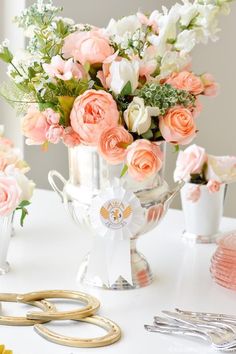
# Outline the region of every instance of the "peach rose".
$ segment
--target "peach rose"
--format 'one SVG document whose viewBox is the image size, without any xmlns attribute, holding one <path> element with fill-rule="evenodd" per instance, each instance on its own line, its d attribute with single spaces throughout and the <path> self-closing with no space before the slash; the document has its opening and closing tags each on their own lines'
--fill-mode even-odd
<svg viewBox="0 0 236 354">
<path fill-rule="evenodd" d="M 28 138 L 25 142 L 29 145 L 40 145 L 44 144 L 47 140 L 46 136 L 50 125 L 49 124 L 47 120 L 47 117 L 42 112 L 35 110 L 29 110 L 26 116 L 23 118 L 21 126 L 23 135 Z"/>
<path fill-rule="evenodd" d="M 166 141 L 174 144 L 178 144 L 185 145 L 190 143 L 196 134 L 196 126 L 195 121 L 191 112 L 189 109 L 183 107 L 177 106 L 169 110 L 165 116 L 159 118 L 159 127 L 162 135 Z"/>
<path fill-rule="evenodd" d="M 63 142 L 67 147 L 72 148 L 80 144 L 80 138 L 78 134 L 70 127 L 68 127 L 64 129 L 63 137 L 62 135 Z"/>
<path fill-rule="evenodd" d="M 70 115 L 71 125 L 73 129 L 80 137 L 81 142 L 87 145 L 96 145 L 98 142 L 101 134 L 105 129 L 117 126 L 119 118 L 119 112 L 116 103 L 111 94 L 102 90 L 88 90 L 83 94 L 76 98 Z"/>
<path fill-rule="evenodd" d="M 202 81 L 204 85 L 204 95 L 209 96 L 215 96 L 217 95 L 219 90 L 219 86 L 218 83 L 216 83 L 212 75 L 208 73 L 205 73 L 205 74 L 201 76 Z"/>
<path fill-rule="evenodd" d="M 204 92 L 204 85 L 201 79 L 195 75 L 191 72 L 185 71 L 184 71 L 177 73 L 173 73 L 165 82 L 169 84 L 175 88 L 187 91 L 195 95 L 198 95 Z"/>
<path fill-rule="evenodd" d="M 21 190 L 17 182 L 14 178 L 7 176 L 2 173 L 0 175 L 0 216 L 2 217 L 7 216 L 13 212 L 16 209 L 20 202 L 21 192 Z"/>
<path fill-rule="evenodd" d="M 207 184 L 208 191 L 212 193 L 218 192 L 220 189 L 221 183 L 217 181 L 213 180 L 209 180 Z"/>
<path fill-rule="evenodd" d="M 162 166 L 163 154 L 160 148 L 157 144 L 144 139 L 140 139 L 132 143 L 127 149 L 126 161 L 128 168 L 128 172 L 135 180 L 142 181 L 147 178 L 152 176 L 160 170 Z"/>
<path fill-rule="evenodd" d="M 194 145 L 189 146 L 185 151 L 180 151 L 176 162 L 176 168 L 174 172 L 174 180 L 176 181 L 185 180 L 187 183 L 190 179 L 190 175 L 193 174 L 200 174 L 202 171 L 204 165 L 207 161 L 208 157 L 205 151 L 205 149 L 194 144 Z"/>
<path fill-rule="evenodd" d="M 133 138 L 131 134 L 122 126 L 117 127 L 109 128 L 102 133 L 98 145 L 98 151 L 104 158 L 107 161 L 111 164 L 118 164 L 124 161 L 126 155 L 126 151 L 127 145 L 129 145 L 133 142 Z"/>
<path fill-rule="evenodd" d="M 102 33 L 102 30 L 93 30 L 89 31 L 84 31 L 82 32 L 78 31 L 67 36 L 64 41 L 64 45 L 62 49 L 63 56 L 66 58 L 70 58 L 73 57 L 75 61 L 79 61 L 83 65 L 86 63 L 92 64 L 101 63 L 114 52 L 114 49 L 110 46 L 108 38 Z"/>
</svg>

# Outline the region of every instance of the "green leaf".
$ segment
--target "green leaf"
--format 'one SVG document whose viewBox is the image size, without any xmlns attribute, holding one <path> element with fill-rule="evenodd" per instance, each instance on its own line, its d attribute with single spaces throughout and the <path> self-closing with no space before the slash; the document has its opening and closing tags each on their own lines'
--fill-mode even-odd
<svg viewBox="0 0 236 354">
<path fill-rule="evenodd" d="M 75 99 L 75 97 L 65 96 L 61 96 L 57 98 L 60 104 L 64 117 L 65 121 L 65 126 L 67 126 L 69 125 L 70 115 Z"/>
<path fill-rule="evenodd" d="M 151 140 L 149 139 L 153 138 L 153 134 L 152 130 L 149 129 L 146 133 L 142 134 L 142 136 L 144 139 Z"/>
<path fill-rule="evenodd" d="M 173 153 L 174 151 L 174 153 L 178 153 L 180 151 L 180 147 L 177 143 L 176 145 L 174 145 Z"/>
<path fill-rule="evenodd" d="M 20 203 L 19 207 L 22 208 L 30 205 L 31 204 L 28 200 L 24 200 Z"/>
<path fill-rule="evenodd" d="M 158 131 L 154 134 L 154 138 L 157 139 L 161 137 L 162 137 L 162 135 L 160 131 Z"/>
<path fill-rule="evenodd" d="M 28 213 L 27 209 L 23 208 L 22 207 L 22 212 L 20 222 L 20 224 L 23 228 L 25 218 L 28 214 Z"/>
<path fill-rule="evenodd" d="M 128 170 L 128 166 L 125 164 L 121 172 L 120 178 L 121 177 L 122 177 L 126 174 Z"/>
<path fill-rule="evenodd" d="M 132 93 L 132 86 L 130 81 L 128 81 L 122 90 L 120 94 L 120 96 L 124 96 L 129 95 Z"/>
</svg>

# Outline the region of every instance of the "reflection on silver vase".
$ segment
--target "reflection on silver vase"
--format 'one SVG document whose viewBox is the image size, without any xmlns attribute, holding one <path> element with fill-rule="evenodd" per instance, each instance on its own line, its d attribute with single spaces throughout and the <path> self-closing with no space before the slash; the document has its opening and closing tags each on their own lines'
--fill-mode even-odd
<svg viewBox="0 0 236 354">
<path fill-rule="evenodd" d="M 143 287 L 148 285 L 153 281 L 153 276 L 148 263 L 144 256 L 139 253 L 136 248 L 137 239 L 144 234 L 156 227 L 165 215 L 171 202 L 182 186 L 182 183 L 178 184 L 174 190 L 170 191 L 168 186 L 164 179 L 164 164 L 162 170 L 154 176 L 143 182 L 138 182 L 134 180 L 127 174 L 121 179 L 125 182 L 125 188 L 134 194 L 140 202 L 143 209 L 145 221 L 136 234 L 132 235 L 130 239 L 130 255 L 132 278 L 132 284 L 120 276 L 113 284 L 104 284 L 103 280 L 98 276 L 91 277 L 88 271 L 88 265 L 92 257 L 91 252 L 86 258 L 80 267 L 78 275 L 79 281 L 93 286 L 97 286 L 112 289 L 129 289 Z M 113 184 L 114 178 L 120 177 L 123 165 L 110 165 L 99 155 L 96 148 L 90 147 L 80 146 L 69 149 L 69 171 L 70 177 L 68 182 L 56 171 L 49 172 L 49 181 L 52 187 L 61 197 L 67 209 L 78 224 L 87 226 L 92 234 L 96 235 L 96 231 L 92 228 L 89 211 L 93 200 L 103 190 Z M 63 181 L 64 187 L 62 191 L 56 186 L 55 177 Z M 165 144 L 161 147 L 165 150 Z"/>
</svg>

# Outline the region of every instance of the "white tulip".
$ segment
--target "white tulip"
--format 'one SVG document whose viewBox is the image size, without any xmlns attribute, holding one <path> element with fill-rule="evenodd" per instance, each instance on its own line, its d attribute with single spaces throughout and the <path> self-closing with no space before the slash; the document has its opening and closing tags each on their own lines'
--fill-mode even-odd
<svg viewBox="0 0 236 354">
<path fill-rule="evenodd" d="M 112 62 L 111 66 L 110 67 L 110 87 L 112 91 L 116 94 L 120 94 L 122 90 L 129 81 L 131 83 L 132 93 L 133 93 L 138 86 L 139 72 L 139 62 L 137 61 L 132 61 L 132 62 L 127 59 L 123 58 L 122 60 Z"/>
<path fill-rule="evenodd" d="M 31 180 L 28 179 L 20 169 L 14 167 L 16 166 L 13 165 L 9 165 L 5 170 L 6 175 L 11 176 L 16 179 L 17 182 L 22 192 L 21 194 L 21 198 L 20 202 L 23 202 L 21 201 L 25 200 L 29 201 L 32 197 L 35 186 L 35 183 Z"/>
<path fill-rule="evenodd" d="M 129 105 L 127 109 L 124 113 L 124 119 L 129 130 L 130 131 L 134 133 L 138 133 L 139 135 L 143 134 L 148 131 L 151 125 L 151 117 L 153 116 L 157 116 L 161 113 L 160 112 L 159 108 L 151 107 L 145 107 L 145 104 L 143 99 L 139 97 L 134 97 L 132 102 Z"/>
</svg>

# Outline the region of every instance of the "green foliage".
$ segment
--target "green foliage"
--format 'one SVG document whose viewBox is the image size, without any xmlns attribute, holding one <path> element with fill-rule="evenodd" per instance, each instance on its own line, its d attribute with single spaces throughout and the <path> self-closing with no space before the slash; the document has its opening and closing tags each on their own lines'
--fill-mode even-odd
<svg viewBox="0 0 236 354">
<path fill-rule="evenodd" d="M 182 105 L 186 107 L 194 106 L 195 102 L 195 97 L 191 94 L 186 91 L 176 89 L 171 86 L 172 85 L 166 84 L 163 85 L 154 83 L 144 85 L 141 89 L 135 91 L 137 92 L 134 94 L 144 99 L 145 105 L 153 107 L 159 107 L 161 115 L 165 115 L 168 110 L 173 107 L 177 105 Z"/>
<path fill-rule="evenodd" d="M 132 92 L 132 86 L 130 81 L 128 81 L 122 90 L 120 94 L 120 96 L 126 96 L 131 94 Z"/>
<path fill-rule="evenodd" d="M 121 172 L 120 178 L 121 177 L 122 177 L 126 174 L 128 170 L 128 166 L 125 164 Z"/>
<path fill-rule="evenodd" d="M 23 200 L 20 204 L 16 209 L 16 210 L 20 210 L 21 212 L 21 216 L 20 223 L 23 228 L 25 218 L 28 214 L 28 212 L 26 208 L 28 206 L 31 204 L 29 201 L 25 200 Z"/>
</svg>

